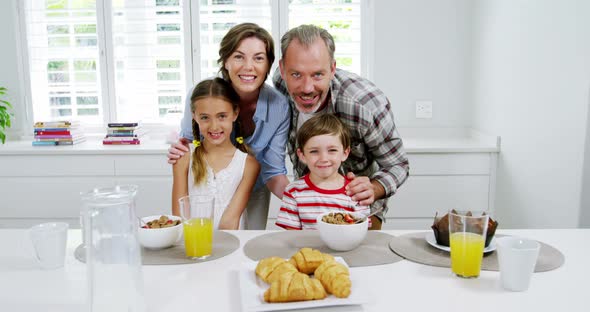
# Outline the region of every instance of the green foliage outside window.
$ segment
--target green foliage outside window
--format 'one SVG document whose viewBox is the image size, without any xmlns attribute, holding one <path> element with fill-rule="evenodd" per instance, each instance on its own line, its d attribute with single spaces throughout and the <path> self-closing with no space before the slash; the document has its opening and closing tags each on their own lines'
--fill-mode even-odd
<svg viewBox="0 0 590 312">
<path fill-rule="evenodd" d="M 349 29 L 352 23 L 352 21 L 329 21 L 329 28 L 332 29 Z"/>
<path fill-rule="evenodd" d="M 351 57 L 335 57 L 337 66 L 342 67 L 348 67 L 352 66 L 353 61 Z"/>
</svg>

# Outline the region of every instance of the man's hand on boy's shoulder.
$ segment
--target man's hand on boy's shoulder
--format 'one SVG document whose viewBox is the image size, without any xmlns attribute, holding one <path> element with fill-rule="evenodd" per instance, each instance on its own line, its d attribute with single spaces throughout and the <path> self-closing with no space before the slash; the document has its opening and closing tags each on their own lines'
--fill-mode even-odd
<svg viewBox="0 0 590 312">
<path fill-rule="evenodd" d="M 353 172 L 348 172 L 346 177 L 351 180 L 346 187 L 346 193 L 355 201 L 359 202 L 360 205 L 365 205 L 367 206 L 371 204 L 375 201 L 375 196 L 372 184 L 368 177 L 362 176 L 357 177 Z"/>
<path fill-rule="evenodd" d="M 185 153 L 190 151 L 189 147 L 188 149 L 189 140 L 181 137 L 177 142 L 171 144 L 169 149 L 168 150 L 168 156 L 167 154 L 169 164 L 175 164 L 179 158 L 183 156 L 184 154 Z"/>
</svg>

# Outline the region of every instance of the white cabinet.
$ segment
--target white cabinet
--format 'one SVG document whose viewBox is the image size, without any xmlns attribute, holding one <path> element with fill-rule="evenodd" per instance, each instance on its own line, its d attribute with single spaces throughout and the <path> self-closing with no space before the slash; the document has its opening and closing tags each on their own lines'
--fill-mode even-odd
<svg viewBox="0 0 590 312">
<path fill-rule="evenodd" d="M 429 228 L 436 213 L 443 215 L 451 209 L 466 210 L 484 210 L 492 214 L 494 210 L 493 201 L 495 194 L 495 172 L 497 153 L 447 153 L 425 154 L 408 154 L 411 168 L 409 178 L 393 197 L 389 198 L 389 210 L 386 216 L 387 220 L 383 227 L 387 229 L 424 229 Z"/>
<path fill-rule="evenodd" d="M 29 142 L 9 142 L 0 148 L 0 227 L 24 227 L 47 220 L 66 220 L 73 226 L 79 226 L 80 194 L 95 187 L 105 187 L 120 184 L 137 184 L 139 188 L 136 204 L 138 216 L 171 212 L 172 167 L 166 162 L 167 144 L 148 143 L 137 146 L 106 147 L 95 141 L 89 141 L 73 147 L 32 148 Z M 446 138 L 423 139 L 410 137 L 403 139 L 410 163 L 410 177 L 390 200 L 383 229 L 428 229 L 436 212 L 445 213 L 450 209 L 487 210 L 493 215 L 494 207 L 497 156 L 499 151 L 499 139 L 485 140 L 477 136 L 461 136 L 450 139 Z M 272 195 L 267 229 L 277 229 L 274 225 L 281 201 Z M 291 165 L 288 161 L 289 177 L 292 181 Z"/>
<path fill-rule="evenodd" d="M 430 226 L 436 213 L 444 214 L 450 209 L 473 210 L 486 210 L 493 214 L 493 205 L 497 152 L 451 153 L 422 153 L 408 152 L 408 158 L 410 162 L 410 176 L 394 196 L 389 199 L 388 205 L 389 209 L 386 215 L 386 221 L 383 225 L 383 229 L 425 229 Z M 273 197 L 269 211 L 269 220 L 266 228 L 278 229 L 275 223 L 277 214 L 280 207 L 280 201 Z"/>
<path fill-rule="evenodd" d="M 79 227 L 79 215 L 81 206 L 80 193 L 85 192 L 97 187 L 111 187 L 118 184 L 135 184 L 139 186 L 136 202 L 136 211 L 138 215 L 170 213 L 172 180 L 171 167 L 166 161 L 166 148 L 163 144 L 154 151 L 137 150 L 132 147 L 105 150 L 97 149 L 93 154 L 74 148 L 67 149 L 43 150 L 30 149 L 0 150 L 0 223 L 0 227 L 26 227 L 36 223 L 59 220 L 68 222 L 74 227 Z"/>
<path fill-rule="evenodd" d="M 398 191 L 389 199 L 386 220 L 382 229 L 428 229 L 432 223 L 436 213 L 445 214 L 449 209 L 486 210 L 493 215 L 494 207 L 497 158 L 500 150 L 500 138 L 464 128 L 406 128 L 400 129 L 410 164 L 410 176 Z M 281 201 L 273 197 L 269 211 L 269 219 L 266 228 L 279 228 L 274 225 Z"/>
</svg>

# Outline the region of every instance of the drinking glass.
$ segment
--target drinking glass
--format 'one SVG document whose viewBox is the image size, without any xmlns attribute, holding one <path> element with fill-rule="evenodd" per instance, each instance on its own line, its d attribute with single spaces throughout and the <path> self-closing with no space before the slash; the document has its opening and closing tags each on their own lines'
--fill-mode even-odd
<svg viewBox="0 0 590 312">
<path fill-rule="evenodd" d="M 497 240 L 498 248 L 498 258 L 500 273 L 500 277 L 502 285 L 505 289 L 513 291 L 526 291 L 529 286 L 532 274 L 533 274 L 540 250 L 540 243 L 534 240 L 516 237 L 502 237 Z"/>
<path fill-rule="evenodd" d="M 452 270 L 457 276 L 465 278 L 474 278 L 479 276 L 480 272 L 489 216 L 480 211 L 469 212 L 461 211 L 451 211 L 449 214 L 449 225 L 451 264 Z"/>
<path fill-rule="evenodd" d="M 44 269 L 56 269 L 64 266 L 66 248 L 68 224 L 63 222 L 54 222 L 50 223 L 44 223 L 33 226 L 30 230 L 30 238 L 33 244 L 36 258 L 40 265 Z"/>
<path fill-rule="evenodd" d="M 187 257 L 194 259 L 204 259 L 210 256 L 212 252 L 213 240 L 214 214 L 214 196 L 210 195 L 189 195 L 179 199 L 180 209 L 181 216 L 183 220 L 183 225 L 185 245 L 185 252 Z"/>
</svg>

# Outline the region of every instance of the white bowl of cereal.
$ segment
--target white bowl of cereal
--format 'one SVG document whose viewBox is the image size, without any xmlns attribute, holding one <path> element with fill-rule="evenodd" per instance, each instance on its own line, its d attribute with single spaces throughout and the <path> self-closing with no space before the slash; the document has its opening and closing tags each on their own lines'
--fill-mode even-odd
<svg viewBox="0 0 590 312">
<path fill-rule="evenodd" d="M 182 221 L 180 217 L 171 215 L 151 215 L 153 216 L 142 217 L 140 226 L 138 233 L 139 242 L 143 247 L 151 249 L 160 249 L 170 247 L 178 241 L 182 233 Z"/>
<path fill-rule="evenodd" d="M 354 212 L 328 212 L 319 215 L 316 221 L 316 225 L 320 235 L 321 240 L 331 249 L 338 251 L 348 251 L 354 249 L 360 245 L 366 236 L 368 228 L 368 219 L 362 214 Z M 364 220 L 359 223 L 354 223 L 358 220 Z"/>
</svg>

